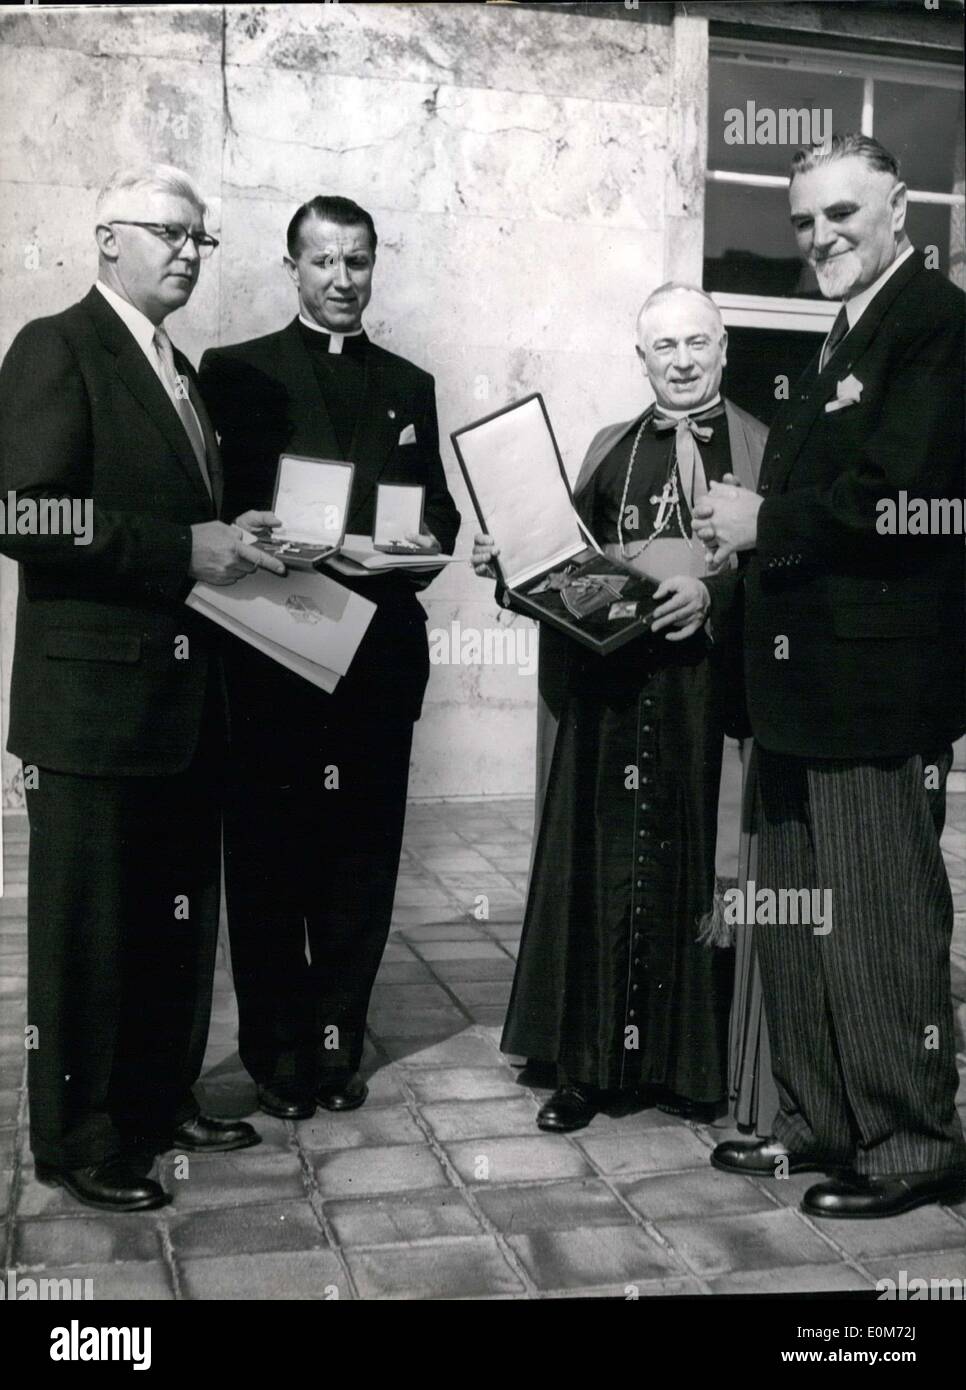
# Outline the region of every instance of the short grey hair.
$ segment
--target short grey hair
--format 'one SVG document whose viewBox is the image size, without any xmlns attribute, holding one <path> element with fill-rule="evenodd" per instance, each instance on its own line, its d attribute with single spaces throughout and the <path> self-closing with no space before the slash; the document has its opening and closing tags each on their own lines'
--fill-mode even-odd
<svg viewBox="0 0 966 1390">
<path fill-rule="evenodd" d="M 858 157 L 876 172 L 890 173 L 897 182 L 900 178 L 900 168 L 898 159 L 878 141 L 870 136 L 855 132 L 832 133 L 825 143 L 797 151 L 791 162 L 790 181 L 797 175 L 850 156 Z"/>
<path fill-rule="evenodd" d="M 725 330 L 723 321 L 719 307 L 711 296 L 699 286 L 685 282 L 669 281 L 656 288 L 646 299 L 641 307 L 637 319 L 637 334 L 640 339 L 645 318 L 648 312 L 659 303 L 677 293 L 687 293 L 701 298 L 709 305 L 717 319 L 723 334 Z"/>
<path fill-rule="evenodd" d="M 155 163 L 136 167 L 121 168 L 112 173 L 98 194 L 96 205 L 96 219 L 98 226 L 130 210 L 130 195 L 144 191 L 168 193 L 187 200 L 204 216 L 208 208 L 190 175 L 177 167 L 161 163 Z"/>
</svg>

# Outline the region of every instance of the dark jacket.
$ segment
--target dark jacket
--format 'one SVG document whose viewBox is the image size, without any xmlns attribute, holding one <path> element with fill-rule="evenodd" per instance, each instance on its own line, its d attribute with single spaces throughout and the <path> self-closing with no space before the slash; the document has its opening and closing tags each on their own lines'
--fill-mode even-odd
<svg viewBox="0 0 966 1390">
<path fill-rule="evenodd" d="M 900 497 L 961 498 L 964 490 L 962 398 L 964 295 L 939 272 L 924 269 L 922 254 L 914 253 L 884 285 L 820 373 L 815 358 L 772 424 L 762 468 L 757 547 L 747 568 L 745 602 L 746 684 L 752 728 L 762 746 L 778 753 L 825 758 L 870 758 L 930 753 L 966 729 L 966 623 L 962 536 L 880 535 L 878 502 Z M 859 402 L 828 413 L 825 407 L 849 375 L 862 384 Z"/>
<path fill-rule="evenodd" d="M 281 331 L 240 344 L 206 351 L 200 366 L 200 386 L 221 440 L 225 471 L 224 519 L 231 521 L 247 508 L 270 509 L 279 456 L 283 451 L 334 459 L 342 456 L 296 317 Z M 447 488 L 440 452 L 433 377 L 406 360 L 370 342 L 366 357 L 365 398 L 348 456 L 355 468 L 347 531 L 372 534 L 376 482 L 422 484 L 426 489 L 424 524 L 437 537 L 444 552 L 452 553 L 461 518 Z M 351 702 L 360 713 L 418 719 L 429 672 L 425 611 L 417 600 L 413 579 L 398 574 L 359 581 L 333 576 L 377 603 L 378 608 L 348 674 L 336 690 L 340 702 Z M 239 651 L 241 644 L 232 641 L 228 650 L 235 691 L 243 682 L 242 700 L 252 705 L 246 722 L 265 748 L 275 739 L 300 739 L 306 725 L 313 726 L 330 698 L 253 650 Z M 415 443 L 398 443 L 407 426 L 413 425 Z M 280 706 L 288 712 L 286 721 L 277 719 Z"/>
<path fill-rule="evenodd" d="M 86 775 L 159 775 L 185 769 L 196 748 L 216 631 L 183 605 L 190 588 L 191 525 L 215 519 L 216 513 L 178 414 L 135 339 L 98 290 L 92 289 L 82 301 L 58 315 L 30 322 L 16 336 L 0 371 L 0 495 L 6 506 L 8 489 L 19 498 L 68 497 L 93 502 L 93 541 L 75 546 L 71 536 L 10 535 L 0 533 L 0 551 L 21 563 L 8 748 L 26 763 Z M 177 370 L 189 378 L 189 392 L 204 429 L 215 501 L 220 503 L 220 460 L 189 362 L 176 352 Z"/>
</svg>

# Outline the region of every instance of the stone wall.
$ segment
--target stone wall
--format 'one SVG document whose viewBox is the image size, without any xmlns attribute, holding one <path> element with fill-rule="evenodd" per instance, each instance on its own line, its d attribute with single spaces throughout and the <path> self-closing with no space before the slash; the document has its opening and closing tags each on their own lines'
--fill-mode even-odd
<svg viewBox="0 0 966 1390">
<path fill-rule="evenodd" d="M 209 225 L 223 240 L 187 309 L 171 320 L 172 337 L 196 362 L 204 348 L 274 330 L 294 313 L 293 293 L 282 268 L 284 230 L 296 204 L 322 190 L 351 196 L 373 212 L 381 238 L 367 332 L 436 375 L 444 463 L 465 522 L 458 549 L 468 553 L 476 523 L 449 444 L 448 431 L 531 390 L 543 391 L 571 476 L 591 436 L 604 422 L 633 415 L 647 398 L 633 351 L 634 316 L 643 297 L 667 276 L 700 277 L 707 47 L 706 22 L 657 4 L 630 23 L 590 14 L 446 4 L 241 6 L 73 12 L 5 11 L 0 18 L 0 353 L 27 319 L 56 311 L 83 295 L 97 273 L 92 228 L 95 191 L 113 167 L 149 158 L 180 164 L 196 177 L 211 205 Z M 434 666 L 414 754 L 413 795 L 524 794 L 531 788 L 536 678 L 510 667 Z M 499 617 L 490 585 L 455 565 L 428 590 L 429 628 L 492 628 Z M 3 692 L 9 688 L 16 569 L 4 559 L 1 574 Z M 16 762 L 3 754 L 4 801 L 17 805 Z"/>
</svg>

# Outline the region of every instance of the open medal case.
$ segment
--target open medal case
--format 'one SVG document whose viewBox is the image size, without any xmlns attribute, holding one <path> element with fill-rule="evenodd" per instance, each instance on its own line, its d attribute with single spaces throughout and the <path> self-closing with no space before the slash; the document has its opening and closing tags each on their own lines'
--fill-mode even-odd
<svg viewBox="0 0 966 1390">
<path fill-rule="evenodd" d="M 451 434 L 451 439 L 482 529 L 492 536 L 501 553 L 494 563 L 505 591 L 505 606 L 557 628 L 603 656 L 648 631 L 655 604 L 652 598 L 657 585 L 627 565 L 603 554 L 580 521 L 542 396 L 536 392 Z"/>
<path fill-rule="evenodd" d="M 338 551 L 344 541 L 354 470 L 353 463 L 283 453 L 279 458 L 272 508 L 283 524 L 269 537 L 256 541 L 257 547 L 281 560 L 288 568 L 312 570 Z"/>
</svg>

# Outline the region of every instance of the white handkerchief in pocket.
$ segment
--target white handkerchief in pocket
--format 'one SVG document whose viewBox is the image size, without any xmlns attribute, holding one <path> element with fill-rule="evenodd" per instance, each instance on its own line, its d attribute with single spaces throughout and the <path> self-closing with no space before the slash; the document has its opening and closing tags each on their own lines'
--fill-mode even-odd
<svg viewBox="0 0 966 1390">
<path fill-rule="evenodd" d="M 409 424 L 401 431 L 398 441 L 399 446 L 416 443 L 416 436 L 413 424 Z"/>
</svg>

